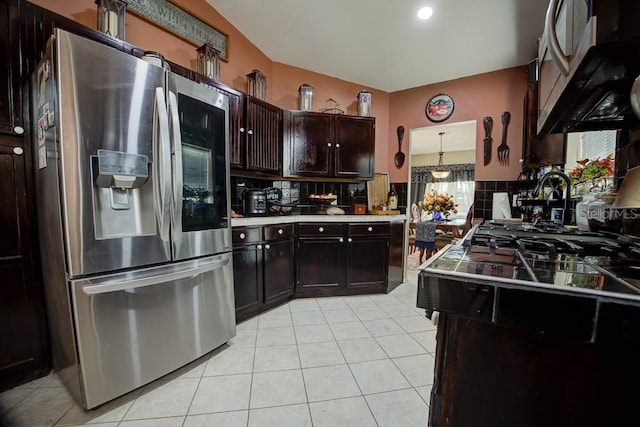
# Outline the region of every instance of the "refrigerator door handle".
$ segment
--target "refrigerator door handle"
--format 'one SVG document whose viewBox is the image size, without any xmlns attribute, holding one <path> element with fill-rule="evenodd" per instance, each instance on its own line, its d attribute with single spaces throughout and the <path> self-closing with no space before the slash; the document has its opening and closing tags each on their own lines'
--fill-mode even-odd
<svg viewBox="0 0 640 427">
<path fill-rule="evenodd" d="M 115 282 L 90 285 L 82 287 L 82 291 L 88 295 L 94 295 L 112 292 L 129 290 L 169 282 L 189 277 L 194 277 L 205 272 L 216 270 L 229 264 L 231 258 L 224 259 L 215 261 L 186 270 L 169 273 L 164 273 L 159 275 L 126 281 L 119 280 Z"/>
<path fill-rule="evenodd" d="M 182 221 L 183 199 L 183 174 L 182 151 L 181 132 L 177 97 L 173 92 L 169 91 L 169 113 L 171 122 L 173 155 L 172 157 L 174 170 L 173 189 L 173 241 L 176 242 L 182 239 Z"/>
<path fill-rule="evenodd" d="M 169 124 L 165 96 L 163 87 L 157 87 L 155 91 L 155 97 L 154 126 L 157 126 L 155 134 L 159 136 L 154 145 L 154 160 L 157 164 L 154 168 L 154 182 L 156 201 L 156 216 L 160 229 L 160 236 L 163 241 L 169 241 L 169 236 L 171 201 L 168 197 L 171 191 L 170 182 L 171 159 L 170 152 L 170 139 Z"/>
</svg>

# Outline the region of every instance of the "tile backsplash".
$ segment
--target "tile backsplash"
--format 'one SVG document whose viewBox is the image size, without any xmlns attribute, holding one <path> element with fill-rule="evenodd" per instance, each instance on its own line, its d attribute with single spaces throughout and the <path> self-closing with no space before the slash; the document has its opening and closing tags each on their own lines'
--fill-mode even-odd
<svg viewBox="0 0 640 427">
<path fill-rule="evenodd" d="M 474 207 L 473 212 L 474 218 L 478 218 L 489 219 L 493 218 L 493 214 L 492 210 L 493 206 L 493 194 L 497 192 L 508 192 L 510 202 L 513 198 L 513 195 L 518 193 L 518 181 L 475 181 Z M 511 207 L 511 213 L 513 217 L 520 217 L 520 209 L 518 208 Z"/>
<path fill-rule="evenodd" d="M 367 195 L 366 182 L 349 183 L 337 182 L 318 182 L 310 181 L 266 180 L 231 176 L 231 192 L 233 196 L 231 203 L 232 209 L 238 213 L 244 213 L 243 191 L 247 188 L 261 188 L 273 187 L 280 188 L 283 194 L 282 203 L 298 203 L 293 213 L 306 214 L 311 214 L 318 210 L 318 206 L 307 203 L 310 194 L 327 194 L 331 193 L 337 196 L 335 206 L 342 208 L 348 214 L 352 214 L 354 203 L 367 203 Z"/>
<path fill-rule="evenodd" d="M 353 214 L 354 203 L 367 205 L 367 182 L 328 182 L 306 181 L 272 180 L 231 176 L 231 207 L 236 213 L 244 214 L 243 191 L 247 189 L 274 187 L 281 189 L 283 196 L 281 202 L 286 203 L 298 203 L 293 212 L 295 214 L 313 214 L 318 210 L 318 206 L 308 203 L 310 194 L 327 194 L 331 193 L 337 196 L 335 206 L 342 208 L 346 214 Z M 402 213 L 406 212 L 408 183 L 393 183 L 398 196 L 398 208 Z"/>
</svg>

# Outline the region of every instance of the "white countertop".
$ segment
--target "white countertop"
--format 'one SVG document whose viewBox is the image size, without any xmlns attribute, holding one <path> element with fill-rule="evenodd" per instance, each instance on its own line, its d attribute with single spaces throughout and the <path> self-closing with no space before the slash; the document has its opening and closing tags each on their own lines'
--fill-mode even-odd
<svg viewBox="0 0 640 427">
<path fill-rule="evenodd" d="M 358 222 L 395 222 L 407 220 L 405 213 L 400 215 L 291 215 L 275 216 L 259 217 L 233 218 L 231 222 L 233 226 L 247 226 L 277 224 L 313 222 L 347 222 L 351 223 Z"/>
</svg>

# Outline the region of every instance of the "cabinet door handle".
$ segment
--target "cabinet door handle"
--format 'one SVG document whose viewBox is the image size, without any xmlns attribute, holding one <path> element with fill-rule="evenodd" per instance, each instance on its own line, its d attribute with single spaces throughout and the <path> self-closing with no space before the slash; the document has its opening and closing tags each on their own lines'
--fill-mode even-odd
<svg viewBox="0 0 640 427">
<path fill-rule="evenodd" d="M 279 235 L 282 235 L 283 233 L 283 229 L 279 229 L 278 232 Z"/>
<path fill-rule="evenodd" d="M 319 227 L 318 230 L 320 232 L 324 232 L 324 228 L 323 227 Z"/>
<path fill-rule="evenodd" d="M 352 242 L 352 238 L 348 238 L 348 242 L 351 243 Z"/>
<path fill-rule="evenodd" d="M 336 145 L 336 148 L 340 148 L 340 144 L 338 142 Z"/>
<path fill-rule="evenodd" d="M 266 244 L 265 247 L 265 249 L 269 250 L 271 246 L 269 245 L 271 244 Z"/>
<path fill-rule="evenodd" d="M 545 19 L 545 27 L 544 32 L 546 36 L 550 55 L 556 65 L 564 76 L 568 76 L 570 69 L 569 63 L 564 54 L 560 46 L 557 35 L 555 25 L 555 15 L 559 1 L 557 0 L 550 0 Z"/>
<path fill-rule="evenodd" d="M 343 238 L 339 238 L 339 242 L 341 243 L 345 240 Z"/>
<path fill-rule="evenodd" d="M 245 130 L 242 126 L 239 130 L 239 132 L 244 133 L 245 131 Z"/>
<path fill-rule="evenodd" d="M 244 240 L 246 236 L 245 233 L 240 233 L 239 238 L 243 240 L 243 238 Z"/>
<path fill-rule="evenodd" d="M 262 249 L 262 245 L 260 244 L 258 244 L 257 247 L 257 249 Z"/>
<path fill-rule="evenodd" d="M 332 147 L 332 144 L 330 143 L 328 143 L 328 147 Z"/>
<path fill-rule="evenodd" d="M 367 231 L 368 230 L 370 232 L 373 230 L 372 227 L 368 227 Z"/>
<path fill-rule="evenodd" d="M 253 131 L 252 130 L 248 130 L 247 133 L 249 135 L 253 135 Z"/>
</svg>

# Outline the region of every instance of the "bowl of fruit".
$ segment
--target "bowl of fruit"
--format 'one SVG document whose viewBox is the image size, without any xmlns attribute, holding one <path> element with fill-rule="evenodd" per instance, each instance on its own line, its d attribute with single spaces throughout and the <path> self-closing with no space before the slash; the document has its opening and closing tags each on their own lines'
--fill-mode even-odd
<svg viewBox="0 0 640 427">
<path fill-rule="evenodd" d="M 326 207 L 330 205 L 337 200 L 337 196 L 331 193 L 326 194 L 310 194 L 308 197 L 309 204 L 318 206 L 318 210 L 317 210 L 316 214 L 326 214 Z"/>
</svg>

